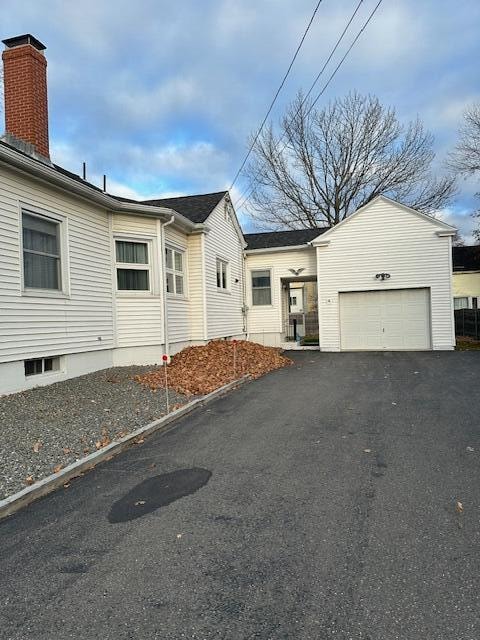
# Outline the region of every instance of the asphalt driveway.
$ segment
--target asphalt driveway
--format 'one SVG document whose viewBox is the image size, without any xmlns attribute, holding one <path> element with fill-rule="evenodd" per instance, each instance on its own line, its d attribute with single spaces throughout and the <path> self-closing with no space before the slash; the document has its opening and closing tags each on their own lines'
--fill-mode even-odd
<svg viewBox="0 0 480 640">
<path fill-rule="evenodd" d="M 0 524 L 0 638 L 15 640 L 231 639 L 476 640 L 480 637 L 480 354 L 475 352 L 380 354 L 325 354 L 306 352 L 293 354 L 296 364 L 248 385 L 183 419 L 176 430 L 150 439 Z"/>
</svg>

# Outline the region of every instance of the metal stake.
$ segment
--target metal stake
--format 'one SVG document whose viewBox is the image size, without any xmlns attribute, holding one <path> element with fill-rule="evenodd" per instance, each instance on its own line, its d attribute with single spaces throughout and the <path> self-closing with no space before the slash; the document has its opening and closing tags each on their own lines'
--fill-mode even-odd
<svg viewBox="0 0 480 640">
<path fill-rule="evenodd" d="M 234 378 L 235 380 L 237 376 L 236 367 L 236 340 L 233 340 L 233 353 L 234 371 Z"/>
<path fill-rule="evenodd" d="M 166 399 L 167 415 L 170 411 L 169 396 L 168 382 L 167 365 L 167 357 L 164 356 L 163 360 L 164 364 L 165 384 Z"/>
</svg>

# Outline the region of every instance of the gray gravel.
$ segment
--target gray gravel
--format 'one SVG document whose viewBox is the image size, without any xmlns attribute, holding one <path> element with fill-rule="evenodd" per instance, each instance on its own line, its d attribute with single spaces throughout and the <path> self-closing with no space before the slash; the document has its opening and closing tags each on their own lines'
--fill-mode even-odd
<svg viewBox="0 0 480 640">
<path fill-rule="evenodd" d="M 56 464 L 64 466 L 96 450 L 95 444 L 106 434 L 113 440 L 118 433 L 126 434 L 166 414 L 166 398 L 163 389 L 154 392 L 132 380 L 133 376 L 150 370 L 155 367 L 135 367 L 111 368 L 69 380 L 0 398 L 0 500 L 26 486 L 26 478 L 30 476 L 36 481 L 52 473 Z M 184 404 L 187 400 L 186 396 L 170 392 L 171 405 Z M 35 443 L 42 443 L 37 453 L 33 450 Z"/>
</svg>

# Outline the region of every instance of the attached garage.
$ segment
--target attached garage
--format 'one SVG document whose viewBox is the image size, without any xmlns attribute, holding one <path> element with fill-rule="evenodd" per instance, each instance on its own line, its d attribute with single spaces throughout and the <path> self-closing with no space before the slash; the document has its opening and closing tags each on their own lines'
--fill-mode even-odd
<svg viewBox="0 0 480 640">
<path fill-rule="evenodd" d="M 380 195 L 335 226 L 313 240 L 317 255 L 318 302 L 320 350 L 327 351 L 370 350 L 450 350 L 456 345 L 453 318 L 451 244 L 455 229 L 442 221 L 414 210 Z"/>
<path fill-rule="evenodd" d="M 431 350 L 430 307 L 430 292 L 428 288 L 412 288 L 408 289 L 355 292 L 340 292 L 339 297 L 340 326 L 341 350 Z"/>
</svg>

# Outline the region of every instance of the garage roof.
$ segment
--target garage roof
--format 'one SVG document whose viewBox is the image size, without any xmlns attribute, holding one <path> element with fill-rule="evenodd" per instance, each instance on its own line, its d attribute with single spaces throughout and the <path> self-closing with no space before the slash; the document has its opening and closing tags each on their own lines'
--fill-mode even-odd
<svg viewBox="0 0 480 640">
<path fill-rule="evenodd" d="M 324 228 L 304 229 L 284 231 L 265 232 L 257 233 L 244 234 L 245 241 L 247 242 L 247 250 L 273 248 L 280 247 L 304 245 L 311 241 L 328 230 L 328 226 Z"/>
<path fill-rule="evenodd" d="M 480 271 L 480 244 L 475 246 L 463 246 L 453 247 L 453 272 L 466 271 Z"/>
</svg>

